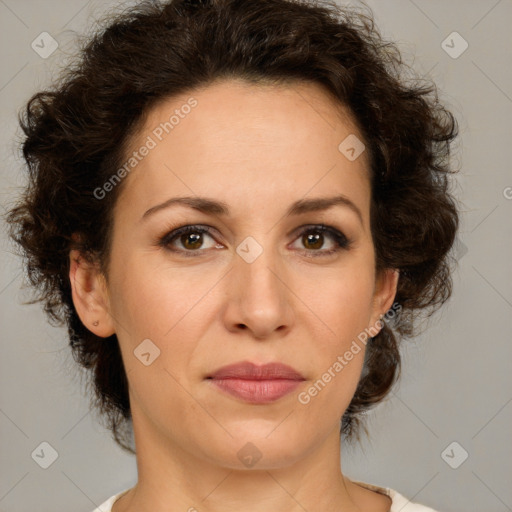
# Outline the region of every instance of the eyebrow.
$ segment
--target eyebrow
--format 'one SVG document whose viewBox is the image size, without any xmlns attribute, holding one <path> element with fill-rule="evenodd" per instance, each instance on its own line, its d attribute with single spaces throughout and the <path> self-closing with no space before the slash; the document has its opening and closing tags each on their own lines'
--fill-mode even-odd
<svg viewBox="0 0 512 512">
<path fill-rule="evenodd" d="M 141 218 L 141 222 L 157 212 L 175 205 L 184 205 L 204 213 L 225 216 L 229 216 L 229 208 L 227 204 L 223 202 L 204 197 L 192 196 L 172 198 L 147 210 Z M 334 206 L 345 206 L 352 210 L 357 216 L 362 224 L 364 224 L 362 214 L 359 208 L 348 198 L 342 195 L 330 197 L 306 199 L 302 199 L 295 202 L 290 206 L 285 214 L 285 217 L 326 210 Z"/>
</svg>

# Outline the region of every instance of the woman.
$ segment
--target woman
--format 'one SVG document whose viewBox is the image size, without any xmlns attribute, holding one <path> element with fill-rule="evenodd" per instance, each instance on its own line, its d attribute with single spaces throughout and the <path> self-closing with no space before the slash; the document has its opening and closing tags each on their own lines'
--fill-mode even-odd
<svg viewBox="0 0 512 512">
<path fill-rule="evenodd" d="M 26 136 L 22 149 L 29 168 L 29 184 L 19 204 L 9 214 L 11 235 L 25 252 L 30 279 L 51 318 L 66 323 L 75 360 L 90 371 L 94 404 L 108 421 L 117 444 L 137 455 L 138 483 L 115 494 L 95 510 L 104 512 L 181 511 L 432 511 L 410 501 L 395 490 L 349 479 L 340 466 L 340 446 L 358 438 L 364 413 L 388 394 L 400 371 L 399 340 L 413 334 L 417 314 L 434 311 L 449 298 L 452 289 L 449 254 L 458 226 L 458 209 L 448 190 L 450 144 L 457 134 L 456 120 L 438 101 L 435 86 L 405 79 L 398 49 L 379 35 L 369 14 L 326 2 L 212 0 L 203 2 L 176 0 L 160 5 L 147 1 L 117 17 L 96 34 L 53 90 L 34 94 L 20 120 Z"/>
</svg>

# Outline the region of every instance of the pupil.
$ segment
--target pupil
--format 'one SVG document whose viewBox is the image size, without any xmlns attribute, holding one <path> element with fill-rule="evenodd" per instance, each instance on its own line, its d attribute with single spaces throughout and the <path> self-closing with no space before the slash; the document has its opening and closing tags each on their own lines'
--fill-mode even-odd
<svg viewBox="0 0 512 512">
<path fill-rule="evenodd" d="M 182 241 L 183 245 L 187 248 L 196 248 L 200 246 L 201 244 L 201 234 L 188 234 L 184 235 L 184 243 L 182 238 Z M 188 242 L 191 240 L 191 243 Z"/>
<path fill-rule="evenodd" d="M 321 237 L 324 235 L 317 234 L 315 235 L 310 234 L 306 235 L 306 242 L 311 248 L 315 248 L 316 249 L 321 248 L 322 244 Z M 312 242 L 312 244 L 309 243 Z"/>
</svg>

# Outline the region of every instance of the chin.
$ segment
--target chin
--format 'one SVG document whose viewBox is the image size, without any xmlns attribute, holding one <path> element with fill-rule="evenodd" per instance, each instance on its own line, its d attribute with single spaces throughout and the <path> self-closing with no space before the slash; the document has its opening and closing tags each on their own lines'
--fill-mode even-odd
<svg viewBox="0 0 512 512">
<path fill-rule="evenodd" d="M 245 429 L 238 425 L 237 429 L 226 424 L 226 428 L 232 436 L 227 440 L 224 435 L 221 444 L 213 454 L 211 450 L 212 445 L 208 446 L 209 457 L 214 463 L 229 469 L 238 470 L 268 470 L 288 467 L 304 457 L 309 447 L 307 441 L 303 434 L 286 429 L 282 423 L 279 427 L 277 422 L 264 422 L 256 419 L 252 425 L 250 421 L 245 421 Z"/>
</svg>

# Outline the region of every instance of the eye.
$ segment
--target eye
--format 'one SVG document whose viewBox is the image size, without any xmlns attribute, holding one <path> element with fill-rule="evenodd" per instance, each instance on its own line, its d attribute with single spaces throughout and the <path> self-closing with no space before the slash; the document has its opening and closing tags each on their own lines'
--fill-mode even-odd
<svg viewBox="0 0 512 512">
<path fill-rule="evenodd" d="M 351 245 L 351 241 L 342 233 L 338 230 L 332 227 L 323 225 L 314 225 L 304 228 L 299 234 L 300 238 L 299 240 L 306 249 L 305 249 L 312 257 L 325 256 L 331 255 L 341 250 L 347 250 Z M 318 250 L 324 245 L 326 238 L 331 240 L 331 248 L 322 250 Z"/>
<path fill-rule="evenodd" d="M 188 257 L 198 256 L 205 250 L 215 248 L 222 248 L 223 244 L 216 244 L 211 232 L 213 231 L 211 227 L 196 225 L 187 225 L 171 231 L 158 241 L 159 245 L 172 252 L 180 253 Z M 342 233 L 333 227 L 322 225 L 315 225 L 307 226 L 298 233 L 299 240 L 305 248 L 301 251 L 307 253 L 308 257 L 329 256 L 341 250 L 348 250 L 352 242 Z M 331 241 L 331 248 L 320 250 L 324 244 L 326 239 Z M 204 242 L 205 235 L 213 241 L 210 245 L 205 247 Z M 181 245 L 181 247 L 176 247 L 176 244 Z"/>
<path fill-rule="evenodd" d="M 196 254 L 190 254 L 193 253 L 200 253 L 199 249 L 207 249 L 213 247 L 202 247 L 204 243 L 203 239 L 205 235 L 214 240 L 211 234 L 210 235 L 211 227 L 190 225 L 189 226 L 185 226 L 172 231 L 166 235 L 160 240 L 159 244 L 172 252 L 180 252 L 187 256 L 196 256 Z M 175 242 L 181 244 L 182 248 L 173 248 L 172 246 Z"/>
</svg>

